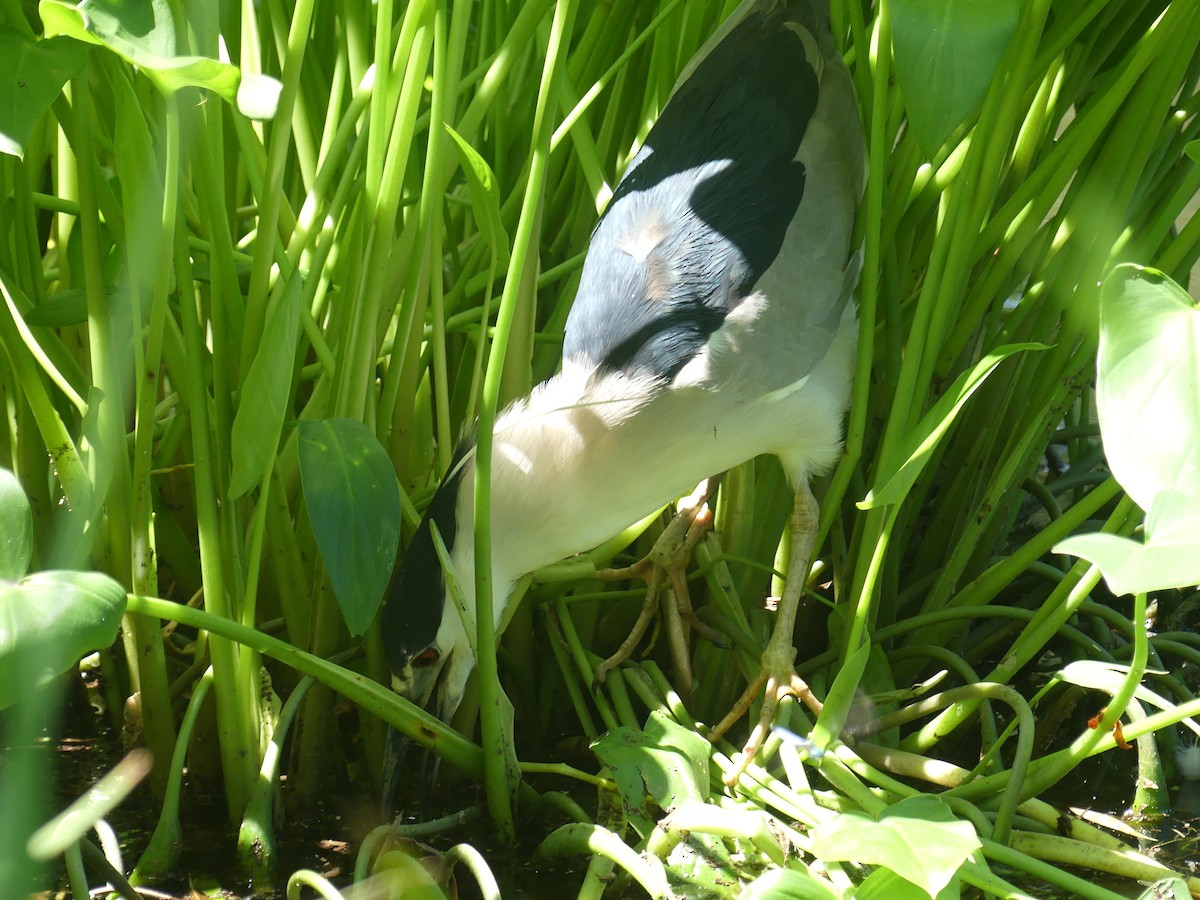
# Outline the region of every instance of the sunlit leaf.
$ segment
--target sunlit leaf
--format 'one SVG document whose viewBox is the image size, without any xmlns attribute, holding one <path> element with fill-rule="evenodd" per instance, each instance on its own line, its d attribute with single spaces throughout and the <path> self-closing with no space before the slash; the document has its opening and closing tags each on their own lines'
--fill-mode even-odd
<svg viewBox="0 0 1200 900">
<path fill-rule="evenodd" d="M 1100 340 L 1097 363 L 1097 404 L 1106 458 L 1115 477 L 1138 505 L 1149 511 L 1156 495 L 1167 490 L 1200 498 L 1200 373 L 1200 310 L 1184 290 L 1161 272 L 1133 265 L 1118 266 L 1105 280 L 1100 302 Z"/>
<path fill-rule="evenodd" d="M 871 873 L 855 890 L 855 900 L 929 900 L 931 893 L 912 883 L 886 868 L 880 868 Z M 957 878 L 936 894 L 936 900 L 958 900 L 961 894 Z"/>
<path fill-rule="evenodd" d="M 1016 28 L 1022 0 L 892 0 L 892 41 L 897 79 L 912 132 L 925 153 L 932 157 L 956 128 L 967 118 L 998 74 L 998 68 Z"/>
<path fill-rule="evenodd" d="M 939 799 L 929 796 L 919 796 L 905 799 L 887 808 L 877 820 L 856 812 L 844 813 L 817 828 L 813 834 L 813 852 L 820 858 L 885 866 L 906 880 L 935 896 L 945 888 L 968 857 L 982 846 L 970 823 L 956 819 L 951 810 Z"/>
<path fill-rule="evenodd" d="M 32 554 L 32 515 L 28 500 L 15 475 L 7 469 L 0 468 L 0 581 L 16 581 L 26 573 Z"/>
<path fill-rule="evenodd" d="M 65 35 L 110 49 L 144 71 L 164 93 L 169 94 L 186 87 L 198 87 L 213 91 L 251 118 L 269 118 L 274 114 L 278 93 L 278 82 L 266 76 L 255 75 L 242 93 L 243 75 L 236 66 L 203 56 L 176 55 L 175 26 L 167 0 L 146 0 L 134 3 L 117 0 L 83 0 L 77 6 L 64 0 L 40 0 L 39 9 L 46 35 Z"/>
<path fill-rule="evenodd" d="M 1073 536 L 1055 545 L 1054 552 L 1074 555 L 1092 563 L 1100 569 L 1111 591 L 1116 595 L 1138 593 L 1200 584 L 1200 533 L 1190 542 L 1144 544 L 1138 541 L 1110 534 L 1093 533 Z"/>
<path fill-rule="evenodd" d="M 1019 343 L 1000 347 L 990 353 L 968 370 L 960 374 L 915 427 L 895 455 L 895 459 L 902 460 L 894 472 L 887 469 L 876 480 L 882 487 L 870 491 L 864 499 L 858 503 L 859 508 L 866 509 L 897 503 L 903 500 L 931 457 L 938 443 L 950 428 L 967 401 L 1001 362 L 1010 356 L 1023 350 L 1046 350 L 1046 345 L 1035 343 Z"/>
<path fill-rule="evenodd" d="M 299 459 L 304 499 L 320 553 L 349 631 L 356 636 L 363 634 L 376 614 L 393 569 L 399 541 L 401 510 L 395 473 L 387 453 L 370 430 L 360 422 L 344 419 L 304 421 L 299 428 Z"/>
<path fill-rule="evenodd" d="M 33 574 L 18 583 L 0 582 L 0 710 L 75 665 L 85 654 L 110 645 L 115 638 L 126 603 L 126 592 L 115 580 L 100 573 L 64 571 L 51 571 Z"/>
<path fill-rule="evenodd" d="M 0 25 L 0 152 L 22 157 L 37 123 L 61 92 L 64 84 L 83 69 L 87 61 L 87 47 L 68 37 L 58 37 L 36 40 L 7 27 Z"/>
<path fill-rule="evenodd" d="M 233 472 L 229 491 L 230 499 L 236 499 L 254 487 L 264 476 L 268 463 L 276 454 L 290 395 L 300 321 L 300 303 L 303 295 L 300 275 L 297 270 L 291 276 L 264 329 L 263 337 L 243 384 L 239 403 L 232 429 Z"/>
<path fill-rule="evenodd" d="M 1118 595 L 1200 584 L 1200 452 L 1200 322 L 1200 310 L 1184 290 L 1161 272 L 1133 265 L 1117 266 L 1104 283 L 1100 307 L 1100 342 L 1097 363 L 1097 405 L 1105 454 L 1113 474 L 1132 499 L 1147 511 L 1144 543 L 1109 534 L 1076 535 L 1060 543 L 1054 550 L 1082 557 L 1100 568 L 1111 590 Z"/>
<path fill-rule="evenodd" d="M 835 900 L 840 896 L 825 883 L 806 873 L 787 869 L 774 869 L 765 873 L 749 884 L 739 896 L 743 900 Z"/>
</svg>

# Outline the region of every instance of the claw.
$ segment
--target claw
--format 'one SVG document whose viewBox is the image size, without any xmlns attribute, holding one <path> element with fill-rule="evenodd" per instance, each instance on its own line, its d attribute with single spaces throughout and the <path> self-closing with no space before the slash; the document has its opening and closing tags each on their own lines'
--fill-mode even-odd
<svg viewBox="0 0 1200 900">
<path fill-rule="evenodd" d="M 791 525 L 792 557 L 785 590 L 779 601 L 776 622 L 767 646 L 762 655 L 758 672 L 725 717 L 709 733 L 709 741 L 716 742 L 748 712 L 753 702 L 761 695 L 763 700 L 758 719 L 742 751 L 735 757 L 733 768 L 726 773 L 724 780 L 730 786 L 736 783 L 759 751 L 773 723 L 781 698 L 793 695 L 815 713 L 820 713 L 822 704 L 803 680 L 795 673 L 793 635 L 796 616 L 810 566 L 817 525 L 817 504 L 807 484 L 802 481 L 798 487 Z"/>
<path fill-rule="evenodd" d="M 652 621 L 665 573 L 670 583 L 670 599 L 663 599 L 663 614 L 680 689 L 684 693 L 690 691 L 692 680 L 687 643 L 680 619 L 684 620 L 701 636 L 720 647 L 727 648 L 728 644 L 717 631 L 699 619 L 691 603 L 685 570 L 695 548 L 712 523 L 712 514 L 706 503 L 716 484 L 710 479 L 702 484 L 686 501 L 681 501 L 677 514 L 665 529 L 647 556 L 631 566 L 597 572 L 599 580 L 612 581 L 638 578 L 647 582 L 647 593 L 638 618 L 628 636 L 614 654 L 595 668 L 595 680 L 602 683 L 607 674 L 631 656 Z"/>
</svg>

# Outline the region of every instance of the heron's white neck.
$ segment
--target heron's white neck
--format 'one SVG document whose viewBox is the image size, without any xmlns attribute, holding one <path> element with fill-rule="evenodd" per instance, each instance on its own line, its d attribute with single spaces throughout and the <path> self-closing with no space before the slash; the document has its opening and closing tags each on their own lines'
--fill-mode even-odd
<svg viewBox="0 0 1200 900">
<path fill-rule="evenodd" d="M 689 415 L 697 408 L 675 393 L 671 403 L 659 404 L 662 386 L 648 378 L 617 373 L 595 378 L 567 364 L 562 373 L 535 388 L 531 396 L 510 406 L 498 418 L 494 432 L 492 484 L 492 541 L 494 594 L 498 597 L 524 574 L 598 545 L 627 526 L 693 488 L 698 481 L 742 460 L 712 454 L 711 447 L 723 445 L 706 416 Z M 464 581 L 473 577 L 473 498 L 475 467 L 472 454 L 461 479 L 454 559 Z M 663 459 L 672 461 L 664 472 Z"/>
</svg>

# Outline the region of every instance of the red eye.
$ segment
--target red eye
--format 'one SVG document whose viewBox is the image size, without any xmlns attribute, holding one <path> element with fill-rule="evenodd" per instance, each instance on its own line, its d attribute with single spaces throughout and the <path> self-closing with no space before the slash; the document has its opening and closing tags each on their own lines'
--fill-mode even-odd
<svg viewBox="0 0 1200 900">
<path fill-rule="evenodd" d="M 430 646 L 423 651 L 416 657 L 413 660 L 411 664 L 414 668 L 425 668 L 434 665 L 440 658 L 440 654 L 435 647 Z"/>
</svg>

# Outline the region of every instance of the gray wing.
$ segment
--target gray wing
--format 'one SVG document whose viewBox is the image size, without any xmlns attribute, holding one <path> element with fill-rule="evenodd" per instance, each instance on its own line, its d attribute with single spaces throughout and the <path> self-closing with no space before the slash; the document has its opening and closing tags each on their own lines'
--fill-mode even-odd
<svg viewBox="0 0 1200 900">
<path fill-rule="evenodd" d="M 619 184 L 612 201 L 593 234 L 577 297 L 567 323 L 563 357 L 601 368 L 645 372 L 669 380 L 689 361 L 776 259 L 805 190 L 806 167 L 795 159 L 817 102 L 818 80 L 799 33 L 786 10 L 752 11 L 698 62 L 676 91 Z"/>
</svg>

